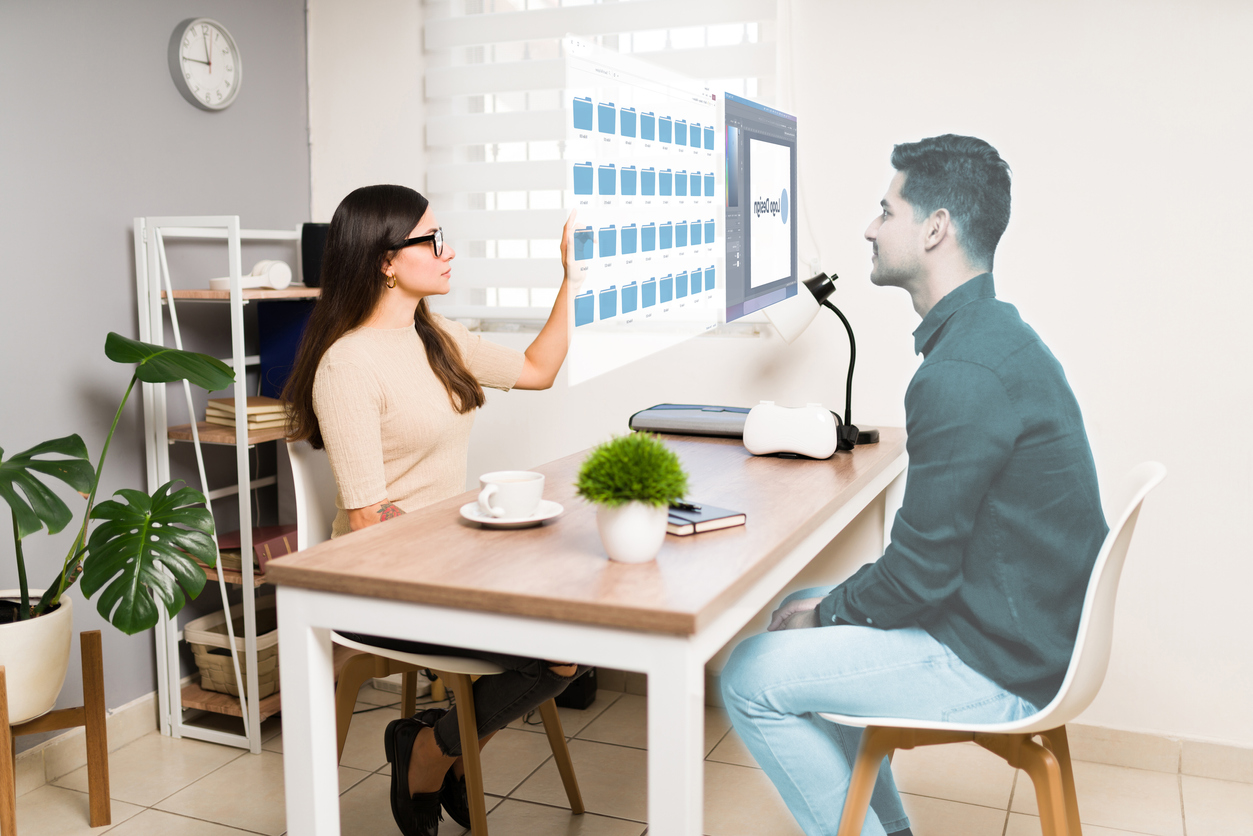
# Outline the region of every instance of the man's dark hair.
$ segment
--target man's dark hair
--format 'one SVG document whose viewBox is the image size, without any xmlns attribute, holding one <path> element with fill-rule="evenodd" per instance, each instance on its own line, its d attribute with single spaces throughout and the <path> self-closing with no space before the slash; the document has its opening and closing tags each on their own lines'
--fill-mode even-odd
<svg viewBox="0 0 1253 836">
<path fill-rule="evenodd" d="M 1008 224 L 1010 213 L 1010 168 L 991 145 L 978 138 L 948 134 L 895 145 L 891 159 L 893 167 L 906 175 L 901 196 L 913 207 L 916 220 L 921 220 L 942 207 L 947 210 L 957 228 L 957 240 L 973 265 L 991 270 L 996 247 Z"/>
</svg>

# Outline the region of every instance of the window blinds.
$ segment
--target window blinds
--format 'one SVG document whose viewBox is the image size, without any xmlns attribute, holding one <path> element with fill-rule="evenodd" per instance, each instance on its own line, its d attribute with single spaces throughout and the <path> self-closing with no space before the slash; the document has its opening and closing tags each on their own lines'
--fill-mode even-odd
<svg viewBox="0 0 1253 836">
<path fill-rule="evenodd" d="M 568 166 L 562 161 L 567 116 L 562 107 L 565 72 L 560 39 L 571 33 L 704 81 L 714 88 L 768 101 L 775 77 L 774 35 L 777 0 L 428 0 L 425 6 L 427 193 L 456 252 L 452 293 L 431 302 L 434 309 L 458 319 L 528 321 L 546 319 L 562 277 L 558 237 L 569 210 L 562 205 Z"/>
</svg>

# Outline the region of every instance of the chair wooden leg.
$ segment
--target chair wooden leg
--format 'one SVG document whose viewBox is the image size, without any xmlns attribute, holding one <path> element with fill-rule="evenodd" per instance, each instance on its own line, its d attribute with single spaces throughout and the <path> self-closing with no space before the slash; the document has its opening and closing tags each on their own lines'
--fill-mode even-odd
<svg viewBox="0 0 1253 836">
<path fill-rule="evenodd" d="M 1048 749 L 1036 743 L 1027 734 L 976 734 L 975 742 L 1004 758 L 1010 765 L 1024 770 L 1032 780 L 1036 795 L 1043 836 L 1068 836 L 1067 815 L 1062 786 L 1062 779 L 1057 757 Z"/>
<path fill-rule="evenodd" d="M 402 673 L 402 683 L 401 716 L 406 718 L 411 717 L 416 713 L 417 670 L 408 670 Z"/>
<path fill-rule="evenodd" d="M 482 771 L 471 677 L 467 675 L 437 672 L 438 676 L 454 694 L 457 713 L 462 756 L 464 766 L 472 836 L 488 836 Z"/>
<path fill-rule="evenodd" d="M 104 691 L 102 651 L 100 630 L 81 632 L 80 637 L 80 648 L 82 671 L 89 794 L 90 826 L 97 827 L 111 824 L 110 790 L 105 696 Z"/>
<path fill-rule="evenodd" d="M 875 727 L 867 727 L 863 731 L 840 821 L 838 836 L 858 836 L 861 832 L 882 760 L 896 748 L 894 744 L 895 729 Z"/>
<path fill-rule="evenodd" d="M 1066 731 L 1064 725 L 1040 734 L 1045 745 L 1057 758 L 1060 769 L 1069 836 L 1082 836 L 1076 789 Z"/>
<path fill-rule="evenodd" d="M 7 684 L 4 667 L 0 665 L 0 836 L 16 836 L 16 781 L 14 747 L 14 739 L 9 722 L 9 716 L 7 696 Z"/>
<path fill-rule="evenodd" d="M 376 657 L 370 654 L 362 653 L 351 658 L 345 663 L 339 674 L 335 694 L 337 733 L 337 763 L 342 756 L 359 690 L 366 681 L 374 676 Z"/>
<path fill-rule="evenodd" d="M 577 815 L 584 813 L 585 809 L 561 723 L 555 700 L 548 700 L 539 707 L 546 733 L 571 807 L 572 814 Z"/>
</svg>

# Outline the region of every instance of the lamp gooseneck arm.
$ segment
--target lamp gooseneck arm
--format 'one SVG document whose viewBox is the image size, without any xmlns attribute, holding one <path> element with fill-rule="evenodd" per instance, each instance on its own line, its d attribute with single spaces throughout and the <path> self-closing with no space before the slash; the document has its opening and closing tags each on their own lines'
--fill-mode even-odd
<svg viewBox="0 0 1253 836">
<path fill-rule="evenodd" d="M 821 304 L 834 312 L 843 324 L 847 332 L 850 344 L 850 355 L 846 383 L 846 396 L 844 422 L 846 426 L 852 426 L 851 411 L 851 403 L 853 376 L 856 358 L 856 344 L 853 330 L 848 320 L 840 310 L 825 299 Z"/>
</svg>

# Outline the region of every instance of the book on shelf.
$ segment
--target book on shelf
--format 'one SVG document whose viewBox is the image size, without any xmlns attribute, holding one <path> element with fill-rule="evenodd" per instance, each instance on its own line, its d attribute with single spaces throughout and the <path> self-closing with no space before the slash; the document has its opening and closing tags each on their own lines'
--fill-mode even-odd
<svg viewBox="0 0 1253 836">
<path fill-rule="evenodd" d="M 260 396 L 251 396 L 247 398 L 246 413 L 251 421 L 254 416 L 271 415 L 277 416 L 285 414 L 285 405 L 278 399 Z M 209 399 L 207 409 L 231 416 L 235 416 L 235 398 L 217 398 Z"/>
<path fill-rule="evenodd" d="M 246 425 L 250 431 L 285 427 L 287 420 L 285 416 L 279 415 L 270 420 L 253 420 L 250 415 Z M 206 412 L 206 423 L 227 427 L 234 428 L 236 423 L 233 417 L 228 417 L 212 412 Z"/>
<path fill-rule="evenodd" d="M 743 525 L 747 522 L 745 513 L 704 504 L 689 503 L 670 505 L 667 528 L 667 533 L 682 536 Z"/>
</svg>

